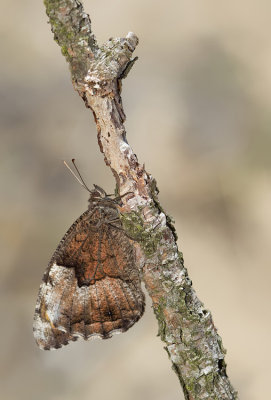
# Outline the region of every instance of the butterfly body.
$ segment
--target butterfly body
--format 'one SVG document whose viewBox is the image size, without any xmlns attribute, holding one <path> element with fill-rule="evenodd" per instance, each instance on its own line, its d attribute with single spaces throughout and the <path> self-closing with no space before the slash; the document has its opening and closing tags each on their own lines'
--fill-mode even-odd
<svg viewBox="0 0 271 400">
<path fill-rule="evenodd" d="M 133 246 L 122 228 L 117 201 L 108 197 L 103 190 L 95 185 L 95 190 L 91 191 L 88 210 L 77 219 L 64 236 L 52 257 L 43 278 L 38 297 L 34 319 L 34 336 L 39 347 L 43 349 L 59 348 L 81 337 L 86 340 L 93 337 L 108 338 L 113 334 L 126 331 L 141 317 L 144 311 L 144 295 L 141 289 L 139 273 L 136 263 Z"/>
</svg>

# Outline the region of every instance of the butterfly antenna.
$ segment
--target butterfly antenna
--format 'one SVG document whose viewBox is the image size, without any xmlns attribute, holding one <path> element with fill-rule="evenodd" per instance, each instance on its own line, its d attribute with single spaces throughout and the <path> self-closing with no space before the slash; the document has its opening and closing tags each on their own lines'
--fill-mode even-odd
<svg viewBox="0 0 271 400">
<path fill-rule="evenodd" d="M 75 163 L 75 159 L 72 159 L 72 161 L 77 172 L 80 178 L 80 180 L 78 177 L 70 167 L 67 163 L 68 162 L 64 161 L 64 164 L 69 170 L 75 178 L 80 184 L 82 186 L 88 191 L 91 192 L 90 190 L 85 183 Z"/>
<path fill-rule="evenodd" d="M 75 159 L 72 159 L 72 162 L 82 182 L 85 188 L 90 192 L 91 192 L 91 191 L 86 184 L 81 175 L 78 168 L 75 163 Z"/>
</svg>

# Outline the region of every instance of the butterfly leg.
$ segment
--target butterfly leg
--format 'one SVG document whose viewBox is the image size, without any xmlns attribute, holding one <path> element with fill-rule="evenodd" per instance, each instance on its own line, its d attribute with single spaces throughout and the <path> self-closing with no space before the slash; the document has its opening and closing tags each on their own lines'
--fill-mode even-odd
<svg viewBox="0 0 271 400">
<path fill-rule="evenodd" d="M 126 236 L 130 239 L 134 241 L 138 241 L 139 240 L 135 238 L 130 235 L 121 227 L 119 227 L 113 224 L 109 223 L 108 224 L 109 226 L 120 231 L 124 232 Z"/>
</svg>

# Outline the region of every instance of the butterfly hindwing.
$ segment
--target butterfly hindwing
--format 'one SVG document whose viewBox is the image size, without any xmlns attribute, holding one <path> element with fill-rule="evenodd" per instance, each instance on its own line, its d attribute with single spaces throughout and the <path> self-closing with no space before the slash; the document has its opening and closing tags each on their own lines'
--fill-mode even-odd
<svg viewBox="0 0 271 400">
<path fill-rule="evenodd" d="M 122 230 L 117 208 L 112 206 L 107 213 L 107 206 L 101 201 L 98 208 L 91 207 L 79 217 L 66 233 L 53 255 L 40 287 L 34 318 L 34 336 L 39 347 L 43 349 L 59 348 L 80 337 L 86 340 L 93 337 L 108 338 L 113 334 L 126 331 L 141 317 L 144 311 L 144 295 L 141 288 L 139 273 L 136 267 L 134 249 L 124 231 Z"/>
</svg>

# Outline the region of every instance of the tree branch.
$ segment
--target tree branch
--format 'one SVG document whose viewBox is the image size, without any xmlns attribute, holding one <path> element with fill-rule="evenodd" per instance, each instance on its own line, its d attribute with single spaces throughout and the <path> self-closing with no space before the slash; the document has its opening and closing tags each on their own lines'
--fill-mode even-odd
<svg viewBox="0 0 271 400">
<path fill-rule="evenodd" d="M 206 310 L 196 295 L 176 243 L 177 237 L 173 224 L 162 208 L 157 198 L 158 192 L 155 180 L 138 161 L 136 156 L 127 141 L 124 125 L 125 118 L 121 98 L 121 79 L 126 76 L 134 62 L 133 53 L 138 42 L 136 35 L 130 32 L 125 38 L 109 39 L 105 44 L 99 47 L 91 30 L 90 18 L 84 12 L 82 5 L 78 0 L 44 0 L 55 39 L 60 46 L 70 66 L 74 86 L 88 107 L 93 111 L 98 131 L 98 142 L 106 163 L 111 168 L 117 183 L 119 194 L 134 193 L 123 197 L 122 218 L 123 225 L 128 234 L 136 239 L 133 243 L 136 249 L 137 261 L 142 273 L 142 278 L 153 303 L 153 308 L 159 324 L 159 335 L 166 344 L 165 348 L 172 363 L 174 370 L 178 376 L 186 399 L 194 400 L 209 399 L 237 399 L 237 394 L 234 390 L 226 374 L 225 353 L 220 337 L 217 333 L 210 312 Z"/>
</svg>

